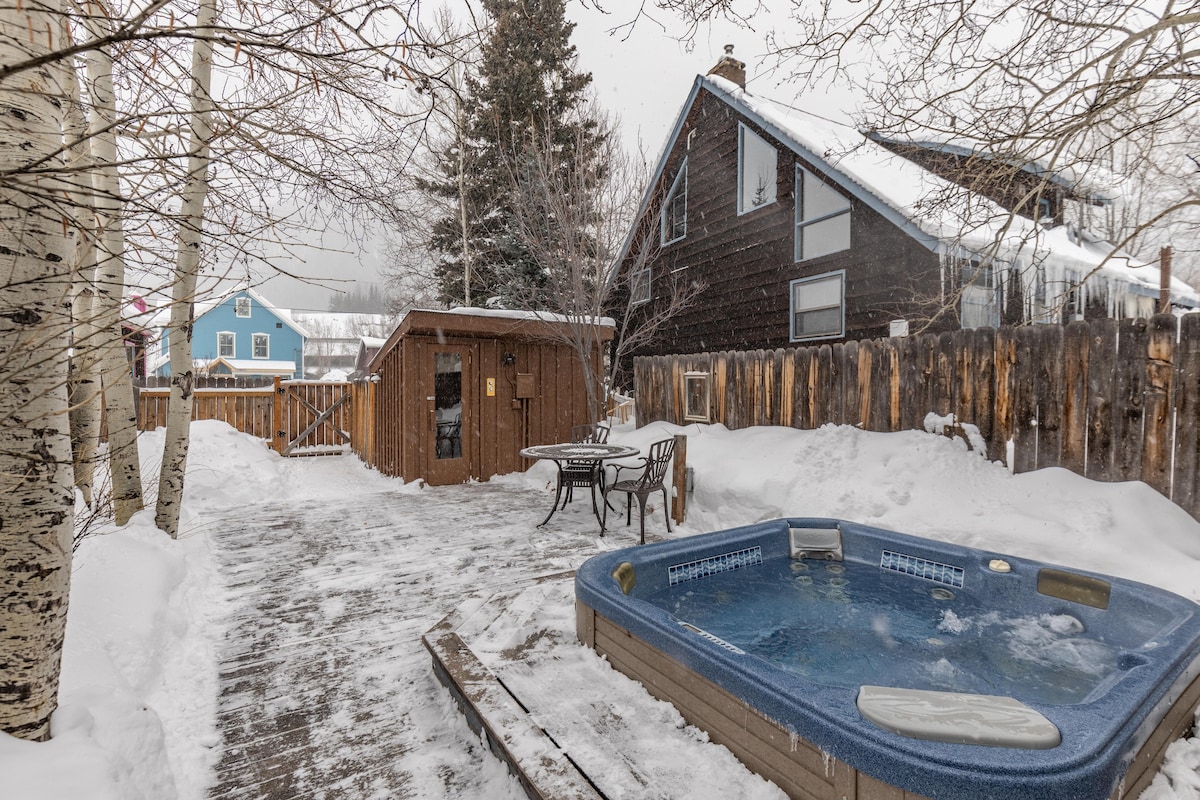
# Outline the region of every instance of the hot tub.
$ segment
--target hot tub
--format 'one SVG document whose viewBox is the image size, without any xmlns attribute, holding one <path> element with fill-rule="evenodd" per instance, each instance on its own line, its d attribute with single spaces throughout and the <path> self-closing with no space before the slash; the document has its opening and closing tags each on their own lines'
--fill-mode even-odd
<svg viewBox="0 0 1200 800">
<path fill-rule="evenodd" d="M 928 540 L 834 519 L 793 518 L 603 554 L 586 561 L 576 576 L 578 638 L 605 655 L 614 667 L 636 679 L 794 798 L 892 798 L 1054 800 L 1136 797 L 1156 772 L 1166 746 L 1189 728 L 1200 694 L 1200 606 L 1175 594 L 1144 584 Z"/>
</svg>

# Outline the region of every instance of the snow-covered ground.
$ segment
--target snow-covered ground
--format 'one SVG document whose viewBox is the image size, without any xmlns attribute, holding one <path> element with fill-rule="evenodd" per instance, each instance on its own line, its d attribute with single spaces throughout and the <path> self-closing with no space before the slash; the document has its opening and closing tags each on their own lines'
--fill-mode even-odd
<svg viewBox="0 0 1200 800">
<path fill-rule="evenodd" d="M 82 543 L 74 570 L 60 701 L 51 742 L 35 745 L 0 734 L 0 796 L 6 800 L 201 800 L 212 779 L 220 741 L 216 726 L 217 652 L 227 600 L 212 551 L 211 529 L 233 509 L 252 506 L 263 499 L 324 501 L 334 508 L 375 492 L 471 492 L 471 486 L 422 490 L 367 470 L 353 458 L 280 459 L 260 442 L 217 422 L 195 423 L 181 540 L 174 542 L 153 528 L 152 513 L 144 511 L 122 530 L 105 530 Z M 687 522 L 673 535 L 684 536 L 781 516 L 830 516 L 1129 578 L 1161 586 L 1200 603 L 1200 525 L 1142 483 L 1099 484 L 1055 468 L 1017 476 L 967 450 L 961 441 L 919 432 L 881 434 L 830 425 L 814 432 L 765 427 L 732 432 L 721 427 L 652 425 L 639 429 L 619 425 L 611 440 L 642 446 L 679 430 L 689 435 L 687 457 L 696 474 Z M 1200 739 L 1175 743 L 1159 776 L 1142 800 L 1200 800 Z M 581 559 L 600 548 L 625 545 L 615 536 L 597 540 L 578 501 L 563 517 L 580 522 Z M 609 681 L 626 697 L 628 682 L 580 647 L 576 662 L 591 682 Z M 749 779 L 741 789 L 705 779 L 708 763 L 682 765 L 701 784 L 721 785 L 721 797 L 764 797 L 763 787 Z M 542 462 L 526 473 L 495 478 L 492 482 L 524 489 L 544 489 L 554 467 Z M 514 783 L 497 764 L 483 763 L 480 779 L 491 797 L 514 797 Z M 466 751 L 470 735 L 445 704 L 429 711 L 429 718 L 460 738 Z M 151 476 L 162 440 L 160 432 L 142 435 L 143 463 Z M 650 720 L 663 718 L 662 705 L 645 695 L 626 714 Z M 551 626 L 569 624 L 569 597 L 543 608 Z M 550 497 L 524 492 L 543 504 L 529 508 L 532 528 Z M 437 799 L 446 795 L 431 787 L 417 797 Z M 454 504 L 445 504 L 448 525 L 457 518 Z M 401 530 L 406 518 L 386 521 Z"/>
</svg>

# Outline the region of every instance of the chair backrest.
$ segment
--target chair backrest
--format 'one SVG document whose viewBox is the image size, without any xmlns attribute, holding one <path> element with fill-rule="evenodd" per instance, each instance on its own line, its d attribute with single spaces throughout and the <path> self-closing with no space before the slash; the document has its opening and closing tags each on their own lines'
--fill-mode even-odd
<svg viewBox="0 0 1200 800">
<path fill-rule="evenodd" d="M 662 486 L 673 456 L 675 442 L 673 438 L 657 441 L 650 445 L 646 458 L 646 468 L 638 482 L 642 487 L 656 489 Z"/>
<path fill-rule="evenodd" d="M 572 426 L 571 443 L 606 444 L 609 433 L 609 427 L 600 423 L 589 423 L 587 424 Z"/>
</svg>

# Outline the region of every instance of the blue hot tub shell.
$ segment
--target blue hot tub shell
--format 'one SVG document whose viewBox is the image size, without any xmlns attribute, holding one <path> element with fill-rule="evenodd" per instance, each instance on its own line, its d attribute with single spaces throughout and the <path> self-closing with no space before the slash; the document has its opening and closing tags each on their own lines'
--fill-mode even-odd
<svg viewBox="0 0 1200 800">
<path fill-rule="evenodd" d="M 817 518 L 790 518 L 602 554 L 582 564 L 575 581 L 577 604 L 742 701 L 791 734 L 866 775 L 933 800 L 992 798 L 1007 800 L 1096 800 L 1120 795 L 1131 762 L 1179 702 L 1194 705 L 1200 671 L 1200 606 L 1181 596 L 1140 583 L 910 536 L 841 520 Z M 1152 639 L 1119 655 L 1117 675 L 1076 704 L 1027 703 L 1061 731 L 1061 744 L 1047 749 L 1019 749 L 916 739 L 886 730 L 864 718 L 856 705 L 858 689 L 817 683 L 691 630 L 668 612 L 643 600 L 679 580 L 695 581 L 698 592 L 706 575 L 733 570 L 754 570 L 773 559 L 797 558 L 791 529 L 838 531 L 839 557 L 846 562 L 877 566 L 895 579 L 948 583 L 1002 612 L 1072 614 L 1094 635 L 1124 642 L 1132 622 L 1154 629 Z M 1009 570 L 1001 572 L 992 567 L 999 558 Z M 832 553 L 808 553 L 822 559 Z"/>
</svg>

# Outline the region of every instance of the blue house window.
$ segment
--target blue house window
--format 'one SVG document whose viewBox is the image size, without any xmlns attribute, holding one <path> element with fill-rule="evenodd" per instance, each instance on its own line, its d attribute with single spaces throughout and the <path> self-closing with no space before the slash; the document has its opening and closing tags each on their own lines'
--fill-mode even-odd
<svg viewBox="0 0 1200 800">
<path fill-rule="evenodd" d="M 687 163 L 685 159 L 668 193 L 662 210 L 661 229 L 661 244 L 666 245 L 683 239 L 686 235 L 687 172 Z"/>
<path fill-rule="evenodd" d="M 269 335 L 264 333 L 256 333 L 252 335 L 252 357 L 255 359 L 269 359 Z"/>
<path fill-rule="evenodd" d="M 240 318 L 247 318 L 251 317 L 251 301 L 249 297 L 244 296 L 240 296 L 235 299 L 235 315 Z"/>
<path fill-rule="evenodd" d="M 795 261 L 801 261 L 849 249 L 851 242 L 851 204 L 847 199 L 812 173 L 798 166 L 796 170 L 796 214 Z"/>
<path fill-rule="evenodd" d="M 791 341 L 842 337 L 845 329 L 844 294 L 845 270 L 792 281 L 790 285 L 791 309 Z"/>
<path fill-rule="evenodd" d="M 236 358 L 236 337 L 234 332 L 217 332 L 217 353 L 218 357 L 229 358 Z"/>
</svg>

